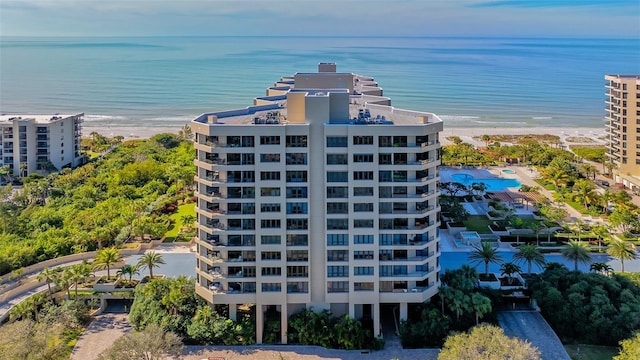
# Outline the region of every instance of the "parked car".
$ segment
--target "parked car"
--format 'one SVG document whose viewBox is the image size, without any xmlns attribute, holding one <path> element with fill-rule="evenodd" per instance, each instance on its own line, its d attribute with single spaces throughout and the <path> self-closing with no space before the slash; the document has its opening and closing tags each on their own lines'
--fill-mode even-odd
<svg viewBox="0 0 640 360">
<path fill-rule="evenodd" d="M 607 189 L 609 186 L 609 182 L 605 180 L 596 180 L 596 184 L 602 187 L 606 187 Z"/>
</svg>

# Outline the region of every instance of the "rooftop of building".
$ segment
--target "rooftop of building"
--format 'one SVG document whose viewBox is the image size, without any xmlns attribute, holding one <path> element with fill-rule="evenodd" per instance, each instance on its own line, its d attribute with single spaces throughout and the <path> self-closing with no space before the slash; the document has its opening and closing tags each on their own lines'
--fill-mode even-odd
<svg viewBox="0 0 640 360">
<path fill-rule="evenodd" d="M 634 80 L 640 80 L 640 75 L 624 74 L 608 74 L 604 77 L 610 78 Z"/>
<path fill-rule="evenodd" d="M 17 114 L 13 115 L 0 115 L 0 124 L 12 124 L 15 120 L 22 121 L 29 121 L 33 120 L 38 124 L 48 124 L 53 123 L 57 121 L 71 117 L 78 116 L 85 116 L 81 113 L 79 114 L 61 114 L 39 115 L 34 115 L 30 114 L 26 115 Z"/>
<path fill-rule="evenodd" d="M 416 125 L 443 122 L 438 116 L 432 113 L 401 109 L 390 106 L 390 98 L 380 95 L 373 95 L 377 93 L 381 94 L 382 90 L 373 77 L 347 73 L 341 73 L 335 72 L 335 63 L 319 63 L 319 73 L 298 73 L 290 77 L 283 77 L 270 88 L 285 91 L 279 95 L 263 96 L 254 99 L 263 105 L 250 106 L 242 109 L 205 113 L 196 118 L 194 122 L 222 125 L 282 125 L 287 124 L 287 94 L 296 93 L 304 93 L 308 96 L 321 97 L 339 93 L 347 93 L 349 103 L 348 118 L 340 119 L 332 119 L 326 124 L 337 125 Z M 351 77 L 353 83 L 348 85 L 353 91 L 347 88 L 296 88 L 294 78 L 299 77 L 334 77 L 343 79 L 347 76 Z"/>
</svg>

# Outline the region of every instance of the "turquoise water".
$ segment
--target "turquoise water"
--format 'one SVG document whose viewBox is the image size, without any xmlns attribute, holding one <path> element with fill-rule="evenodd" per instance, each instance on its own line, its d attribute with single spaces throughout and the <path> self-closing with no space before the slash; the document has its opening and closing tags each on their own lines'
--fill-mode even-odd
<svg viewBox="0 0 640 360">
<path fill-rule="evenodd" d="M 506 169 L 502 170 L 502 173 L 509 174 L 514 174 L 515 172 L 514 170 Z"/>
<path fill-rule="evenodd" d="M 518 188 L 522 185 L 518 180 L 514 179 L 497 179 L 499 178 L 491 179 L 475 179 L 472 175 L 468 174 L 452 174 L 450 179 L 454 182 L 458 182 L 466 186 L 470 186 L 474 183 L 484 183 L 486 186 L 486 191 L 503 191 L 508 188 Z"/>
<path fill-rule="evenodd" d="M 298 72 L 315 72 L 317 63 L 324 61 L 337 62 L 339 71 L 352 72 L 375 77 L 395 106 L 438 113 L 449 127 L 602 126 L 601 120 L 604 115 L 604 73 L 640 74 L 640 43 L 635 39 L 584 39 L 388 37 L 266 37 L 206 37 L 0 38 L 0 113 L 56 113 L 83 112 L 87 114 L 85 126 L 180 126 L 201 113 L 249 106 L 254 97 L 264 95 L 266 88 L 279 78 Z"/>
</svg>

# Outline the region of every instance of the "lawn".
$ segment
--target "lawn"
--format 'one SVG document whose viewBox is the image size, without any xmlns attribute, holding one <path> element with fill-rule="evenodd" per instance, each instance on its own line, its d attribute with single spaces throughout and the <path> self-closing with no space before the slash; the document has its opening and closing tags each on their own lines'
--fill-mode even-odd
<svg viewBox="0 0 640 360">
<path fill-rule="evenodd" d="M 486 216 L 482 215 L 472 215 L 467 218 L 467 220 L 463 221 L 464 225 L 466 226 L 469 231 L 474 231 L 480 234 L 492 234 L 488 227 L 489 225 L 493 223 L 493 220 L 489 220 Z"/>
<path fill-rule="evenodd" d="M 195 210 L 196 202 L 180 205 L 175 213 L 170 216 L 171 224 L 168 231 L 165 234 L 165 242 L 173 242 L 178 235 L 181 229 L 185 225 L 182 221 L 182 217 L 186 215 L 190 215 L 195 216 Z"/>
<path fill-rule="evenodd" d="M 619 351 L 616 347 L 598 346 L 593 345 L 577 344 L 573 344 L 569 345 L 563 345 L 571 358 L 577 360 L 609 360 L 613 358 L 613 356 L 617 355 Z"/>
</svg>

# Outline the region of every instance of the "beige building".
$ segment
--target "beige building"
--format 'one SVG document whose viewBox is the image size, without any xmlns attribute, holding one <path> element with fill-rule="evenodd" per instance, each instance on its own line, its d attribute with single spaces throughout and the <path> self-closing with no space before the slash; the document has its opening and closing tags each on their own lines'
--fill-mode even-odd
<svg viewBox="0 0 640 360">
<path fill-rule="evenodd" d="M 14 176 L 25 176 L 36 171 L 45 169 L 50 164 L 59 170 L 65 167 L 75 167 L 81 164 L 80 146 L 83 120 L 84 114 L 70 115 L 0 115 L 0 166 L 8 165 L 13 171 Z"/>
<path fill-rule="evenodd" d="M 607 112 L 605 119 L 608 136 L 608 141 L 606 153 L 607 161 L 613 164 L 613 178 L 616 183 L 621 183 L 628 188 L 640 193 L 640 75 L 606 75 L 605 79 Z"/>
<path fill-rule="evenodd" d="M 394 320 L 406 319 L 409 305 L 427 302 L 439 289 L 438 179 L 441 120 L 434 114 L 393 108 L 373 78 L 335 71 L 335 64 L 320 64 L 318 73 L 300 73 L 283 78 L 268 89 L 266 96 L 254 99 L 255 105 L 244 109 L 204 114 L 192 121 L 191 125 L 196 135 L 197 199 L 197 293 L 211 304 L 228 308 L 229 317 L 234 318 L 249 305 L 256 305 L 256 340 L 261 344 L 266 317 L 281 322 L 281 343 L 287 343 L 287 318 L 305 308 L 328 309 L 335 315 L 348 314 L 352 317 L 366 319 L 375 334 L 395 330 Z"/>
</svg>

